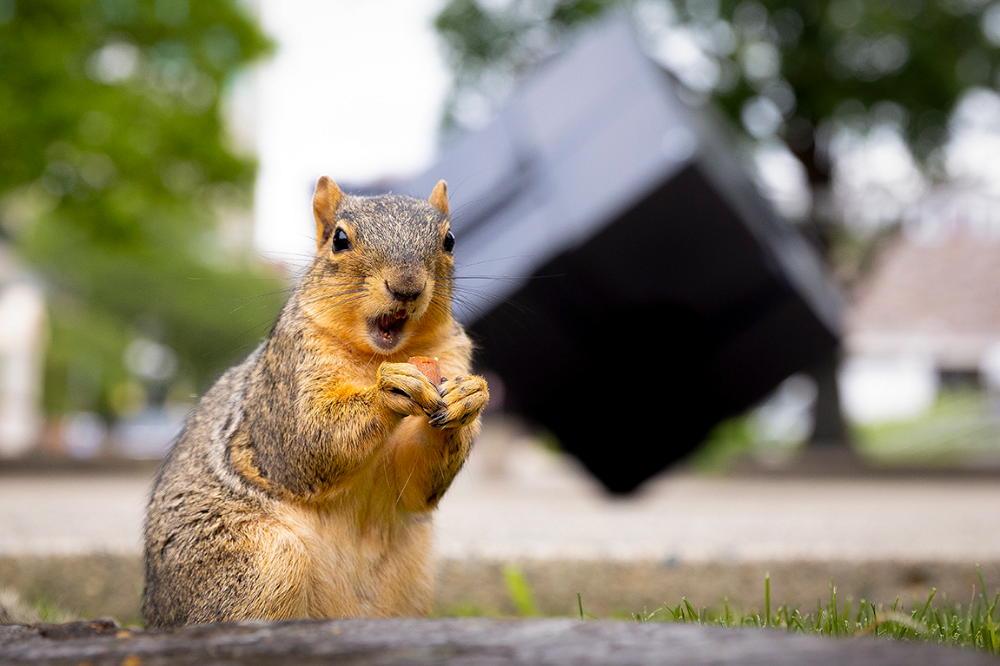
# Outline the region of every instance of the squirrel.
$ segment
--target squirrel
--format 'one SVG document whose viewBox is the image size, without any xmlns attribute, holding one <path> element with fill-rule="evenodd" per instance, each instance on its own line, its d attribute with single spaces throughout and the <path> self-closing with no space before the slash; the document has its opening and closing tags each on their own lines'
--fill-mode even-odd
<svg viewBox="0 0 1000 666">
<path fill-rule="evenodd" d="M 373 617 L 427 615 L 434 586 L 431 555 L 432 513 L 466 459 L 490 393 L 483 377 L 470 374 L 471 342 L 452 314 L 454 236 L 451 231 L 446 183 L 440 180 L 427 201 L 400 195 L 347 196 L 326 176 L 318 180 L 313 201 L 317 252 L 265 341 L 240 364 L 225 372 L 194 409 L 156 476 L 146 514 L 144 618 L 149 628 L 250 619 Z M 442 383 L 435 387 L 407 358 L 418 354 L 439 359 Z"/>
</svg>

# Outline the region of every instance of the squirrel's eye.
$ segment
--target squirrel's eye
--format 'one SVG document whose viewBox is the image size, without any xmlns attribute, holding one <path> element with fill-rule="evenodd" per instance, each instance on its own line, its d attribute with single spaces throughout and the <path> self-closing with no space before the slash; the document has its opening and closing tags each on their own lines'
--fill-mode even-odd
<svg viewBox="0 0 1000 666">
<path fill-rule="evenodd" d="M 351 244 L 345 231 L 341 228 L 337 228 L 334 233 L 333 238 L 333 249 L 336 254 L 351 249 Z"/>
<path fill-rule="evenodd" d="M 444 251 L 450 253 L 453 251 L 455 243 L 455 238 L 450 229 L 446 234 L 443 243 L 443 247 Z"/>
</svg>

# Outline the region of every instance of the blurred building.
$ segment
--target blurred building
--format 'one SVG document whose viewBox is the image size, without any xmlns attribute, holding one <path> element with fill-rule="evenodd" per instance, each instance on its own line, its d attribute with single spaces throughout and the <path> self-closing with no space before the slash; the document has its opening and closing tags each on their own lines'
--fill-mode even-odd
<svg viewBox="0 0 1000 666">
<path fill-rule="evenodd" d="M 915 416 L 933 404 L 940 382 L 978 384 L 1000 345 L 1000 202 L 985 194 L 948 188 L 932 194 L 906 221 L 901 234 L 884 248 L 848 312 L 846 345 L 849 356 L 842 379 L 847 411 L 860 422 Z"/>
<path fill-rule="evenodd" d="M 41 405 L 44 351 L 47 338 L 46 317 L 43 293 L 17 261 L 6 246 L 0 242 L 0 456 L 14 456 L 26 452 L 37 443 L 43 423 Z"/>
</svg>

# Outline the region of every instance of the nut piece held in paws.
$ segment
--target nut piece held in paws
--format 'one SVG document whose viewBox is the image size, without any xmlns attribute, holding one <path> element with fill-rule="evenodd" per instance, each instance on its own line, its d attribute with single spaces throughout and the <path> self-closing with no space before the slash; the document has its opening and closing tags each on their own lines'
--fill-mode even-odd
<svg viewBox="0 0 1000 666">
<path fill-rule="evenodd" d="M 434 386 L 439 386 L 441 382 L 441 377 L 439 363 L 437 358 L 433 358 L 421 356 L 415 356 L 408 359 L 408 363 L 414 365 Z"/>
</svg>

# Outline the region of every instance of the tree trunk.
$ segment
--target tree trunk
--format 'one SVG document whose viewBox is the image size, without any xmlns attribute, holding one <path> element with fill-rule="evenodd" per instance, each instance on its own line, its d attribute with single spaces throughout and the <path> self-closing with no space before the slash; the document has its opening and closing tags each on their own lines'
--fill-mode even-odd
<svg viewBox="0 0 1000 666">
<path fill-rule="evenodd" d="M 849 436 L 842 410 L 837 382 L 837 372 L 839 367 L 840 349 L 832 352 L 807 371 L 814 380 L 818 389 L 814 408 L 814 429 L 808 444 L 809 448 L 828 447 L 846 447 L 849 443 Z"/>
<path fill-rule="evenodd" d="M 812 195 L 812 208 L 803 230 L 807 238 L 813 242 L 828 268 L 830 267 L 837 223 L 829 193 L 831 184 L 830 166 L 823 151 L 817 149 L 815 128 L 802 118 L 791 122 L 786 130 L 786 142 L 805 168 Z M 840 353 L 838 348 L 806 371 L 816 381 L 817 393 L 814 409 L 814 431 L 808 443 L 809 448 L 825 447 L 847 447 L 849 443 L 848 432 L 842 410 L 837 381 Z"/>
</svg>

